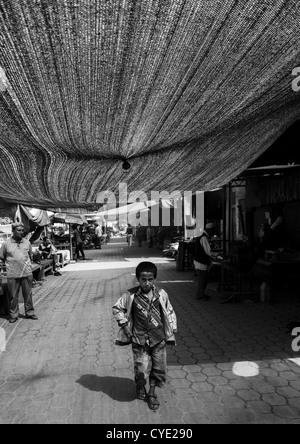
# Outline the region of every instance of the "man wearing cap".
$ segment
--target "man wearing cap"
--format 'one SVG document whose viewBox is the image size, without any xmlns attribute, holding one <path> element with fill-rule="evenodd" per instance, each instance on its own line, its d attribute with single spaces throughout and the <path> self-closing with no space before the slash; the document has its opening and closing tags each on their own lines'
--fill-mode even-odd
<svg viewBox="0 0 300 444">
<path fill-rule="evenodd" d="M 36 320 L 38 319 L 34 312 L 32 297 L 32 287 L 33 279 L 31 263 L 32 255 L 32 248 L 30 242 L 23 238 L 24 232 L 24 225 L 21 223 L 13 223 L 12 228 L 13 232 L 12 237 L 2 244 L 0 251 L 0 260 L 5 263 L 7 272 L 7 286 L 11 301 L 10 304 L 10 317 L 9 322 L 13 323 L 17 321 L 19 316 L 19 295 L 22 290 L 23 299 L 24 299 L 25 312 L 26 318 Z"/>
<path fill-rule="evenodd" d="M 196 298 L 207 300 L 211 298 L 205 292 L 208 282 L 208 272 L 212 261 L 212 257 L 215 257 L 214 253 L 212 253 L 209 241 L 209 238 L 212 232 L 215 227 L 213 223 L 208 223 L 205 228 L 205 230 L 201 229 L 200 236 L 196 237 L 195 241 L 194 262 L 195 268 L 198 272 L 198 282 Z"/>
</svg>

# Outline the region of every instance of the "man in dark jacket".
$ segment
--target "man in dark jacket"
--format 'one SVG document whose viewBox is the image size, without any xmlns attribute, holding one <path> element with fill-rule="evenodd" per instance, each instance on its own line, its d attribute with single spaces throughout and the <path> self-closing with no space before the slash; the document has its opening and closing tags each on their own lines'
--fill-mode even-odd
<svg viewBox="0 0 300 444">
<path fill-rule="evenodd" d="M 198 299 L 207 300 L 211 298 L 205 292 L 208 282 L 208 274 L 212 261 L 212 257 L 218 256 L 211 252 L 211 249 L 209 239 L 212 232 L 215 227 L 213 223 L 208 223 L 205 228 L 199 236 L 195 238 L 194 264 L 195 268 L 198 272 L 198 281 L 196 297 Z"/>
<path fill-rule="evenodd" d="M 85 260 L 85 254 L 83 248 L 83 242 L 82 235 L 80 232 L 79 225 L 74 227 L 75 244 L 76 250 L 76 256 L 79 261 L 80 257 L 80 253 L 82 257 L 82 260 Z"/>
</svg>

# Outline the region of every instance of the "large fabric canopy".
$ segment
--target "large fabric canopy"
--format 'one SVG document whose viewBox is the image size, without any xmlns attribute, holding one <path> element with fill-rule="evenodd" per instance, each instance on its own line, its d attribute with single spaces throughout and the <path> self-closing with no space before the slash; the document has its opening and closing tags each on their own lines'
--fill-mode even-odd
<svg viewBox="0 0 300 444">
<path fill-rule="evenodd" d="M 244 170 L 268 148 L 285 130 L 299 118 L 299 94 L 292 89 L 292 70 L 300 64 L 300 0 L 22 0 L 14 1 L 0 0 L 0 198 L 41 208 L 87 207 L 96 203 L 99 191 L 117 191 L 119 183 L 126 183 L 129 191 L 138 190 L 193 190 L 206 191 L 221 186 Z M 132 167 L 125 171 L 121 165 L 126 158 Z"/>
</svg>

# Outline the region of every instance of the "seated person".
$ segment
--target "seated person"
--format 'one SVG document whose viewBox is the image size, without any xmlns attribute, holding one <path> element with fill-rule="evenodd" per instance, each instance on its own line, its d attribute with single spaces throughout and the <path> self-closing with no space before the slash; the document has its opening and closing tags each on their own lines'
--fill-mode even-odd
<svg viewBox="0 0 300 444">
<path fill-rule="evenodd" d="M 41 258 L 45 260 L 46 259 L 53 259 L 53 271 L 55 276 L 61 276 L 60 269 L 59 261 L 59 257 L 60 253 L 58 253 L 56 248 L 55 247 L 47 237 L 43 237 L 43 241 L 39 246 L 39 250 L 41 254 Z"/>
</svg>

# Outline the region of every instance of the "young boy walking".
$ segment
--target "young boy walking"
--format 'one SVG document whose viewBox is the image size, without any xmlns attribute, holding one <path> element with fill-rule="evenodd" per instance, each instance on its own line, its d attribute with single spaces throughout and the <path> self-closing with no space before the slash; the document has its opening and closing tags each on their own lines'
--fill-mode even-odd
<svg viewBox="0 0 300 444">
<path fill-rule="evenodd" d="M 125 345 L 132 344 L 134 367 L 134 378 L 135 380 L 137 399 L 147 400 L 148 405 L 151 410 L 156 410 L 160 407 L 155 391 L 156 387 L 162 387 L 166 381 L 166 344 L 175 344 L 175 335 L 177 328 L 177 319 L 167 293 L 162 289 L 158 290 L 155 285 L 155 281 L 157 277 L 157 269 L 156 265 L 150 262 L 141 262 L 136 269 L 136 276 L 139 286 L 126 291 L 116 303 L 113 307 L 113 313 L 120 327 L 116 343 L 118 345 Z M 146 391 L 146 384 L 149 377 L 149 392 Z"/>
</svg>

